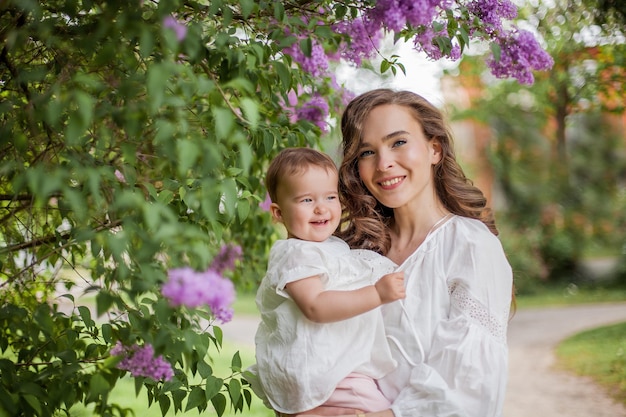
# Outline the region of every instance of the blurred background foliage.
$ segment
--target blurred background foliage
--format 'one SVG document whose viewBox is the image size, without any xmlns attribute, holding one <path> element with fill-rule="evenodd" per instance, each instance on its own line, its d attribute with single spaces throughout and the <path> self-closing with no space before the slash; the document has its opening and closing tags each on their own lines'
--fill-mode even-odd
<svg viewBox="0 0 626 417">
<path fill-rule="evenodd" d="M 453 111 L 455 120 L 471 120 L 487 128 L 489 143 L 487 150 L 497 195 L 497 217 L 502 239 L 515 272 L 517 292 L 521 295 L 535 294 L 547 286 L 585 285 L 592 287 L 626 286 L 626 58 L 624 14 L 626 7 L 621 2 L 594 4 L 574 0 L 524 6 L 521 13 L 530 21 L 535 21 L 537 29 L 555 63 L 551 70 L 538 74 L 532 86 L 521 86 L 514 82 L 493 80 L 486 71 L 481 57 L 465 57 L 454 75 L 460 86 L 470 93 L 471 103 L 463 108 L 457 107 Z"/>
</svg>

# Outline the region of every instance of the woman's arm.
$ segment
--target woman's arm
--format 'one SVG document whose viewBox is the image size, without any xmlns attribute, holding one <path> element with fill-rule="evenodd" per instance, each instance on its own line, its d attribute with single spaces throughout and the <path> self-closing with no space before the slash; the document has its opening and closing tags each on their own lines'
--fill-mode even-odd
<svg viewBox="0 0 626 417">
<path fill-rule="evenodd" d="M 403 272 L 395 272 L 383 276 L 376 284 L 349 291 L 325 291 L 321 280 L 319 276 L 310 277 L 291 282 L 286 285 L 285 290 L 308 319 L 318 323 L 328 323 L 347 319 L 366 312 L 379 306 L 405 297 L 404 277 Z"/>
</svg>

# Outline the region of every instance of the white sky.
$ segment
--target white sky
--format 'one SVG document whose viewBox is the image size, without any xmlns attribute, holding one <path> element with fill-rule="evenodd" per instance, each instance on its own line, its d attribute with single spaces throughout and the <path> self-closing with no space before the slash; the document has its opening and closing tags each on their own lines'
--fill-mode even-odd
<svg viewBox="0 0 626 417">
<path fill-rule="evenodd" d="M 338 69 L 336 74 L 338 82 L 357 95 L 364 92 L 375 88 L 384 87 L 409 90 L 421 95 L 438 107 L 444 103 L 440 83 L 440 78 L 444 68 L 454 67 L 455 64 L 447 60 L 431 61 L 425 55 L 413 50 L 411 42 L 402 44 L 400 40 L 398 45 L 392 46 L 390 41 L 388 46 L 382 48 L 384 56 L 390 57 L 395 54 L 400 56 L 399 61 L 404 64 L 406 71 L 406 76 L 399 70 L 395 77 L 388 71 L 389 77 L 382 77 L 376 73 L 366 69 L 357 68 L 353 66 L 343 65 Z M 380 68 L 380 59 L 373 62 L 375 68 Z"/>
</svg>

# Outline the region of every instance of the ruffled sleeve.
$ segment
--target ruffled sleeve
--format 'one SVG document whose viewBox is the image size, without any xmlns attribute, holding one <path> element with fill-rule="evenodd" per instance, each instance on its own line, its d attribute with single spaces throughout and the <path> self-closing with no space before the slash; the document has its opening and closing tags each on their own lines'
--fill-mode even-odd
<svg viewBox="0 0 626 417">
<path fill-rule="evenodd" d="M 276 265 L 276 269 L 273 274 L 268 274 L 272 280 L 278 294 L 286 298 L 290 298 L 284 288 L 288 283 L 314 276 L 320 276 L 325 286 L 328 282 L 329 274 L 328 263 L 329 265 L 328 254 L 329 248 L 332 248 L 331 254 L 344 252 L 349 254 L 349 247 L 337 239 L 333 239 L 323 243 L 312 242 L 290 239 L 277 242 L 273 248 L 270 256 L 274 257 L 271 264 Z"/>
<path fill-rule="evenodd" d="M 434 417 L 501 417 L 507 382 L 508 353 L 506 335 L 511 297 L 512 273 L 498 239 L 490 233 L 483 226 L 470 223 L 467 229 L 456 227 L 455 235 L 446 237 L 448 245 L 452 236 L 455 247 L 444 247 L 441 255 L 447 290 L 447 313 L 431 324 L 431 338 L 423 360 L 410 351 L 411 357 L 405 358 L 408 364 L 413 363 L 406 372 L 404 381 L 392 406 L 395 417 L 423 416 Z M 411 317 L 417 327 L 421 320 L 429 320 L 424 317 Z"/>
</svg>

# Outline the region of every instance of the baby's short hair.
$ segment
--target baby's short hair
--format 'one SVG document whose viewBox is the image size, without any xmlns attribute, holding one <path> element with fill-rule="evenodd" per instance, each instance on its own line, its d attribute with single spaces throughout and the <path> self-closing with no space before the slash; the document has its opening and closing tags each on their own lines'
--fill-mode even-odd
<svg viewBox="0 0 626 417">
<path fill-rule="evenodd" d="M 311 148 L 299 147 L 297 148 L 287 148 L 281 151 L 271 162 L 266 175 L 265 184 L 270 197 L 273 203 L 277 201 L 277 192 L 280 181 L 287 176 L 299 174 L 312 166 L 320 167 L 333 172 L 337 173 L 338 169 L 335 163 L 329 155 Z"/>
</svg>

